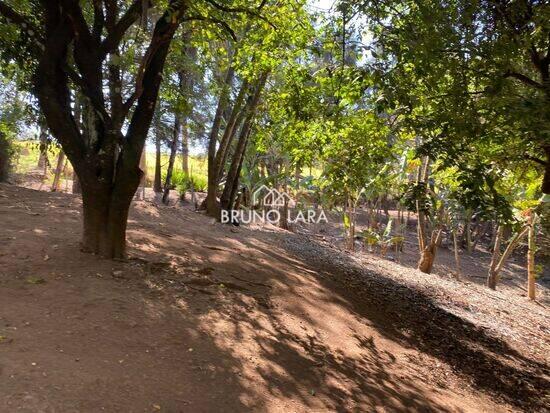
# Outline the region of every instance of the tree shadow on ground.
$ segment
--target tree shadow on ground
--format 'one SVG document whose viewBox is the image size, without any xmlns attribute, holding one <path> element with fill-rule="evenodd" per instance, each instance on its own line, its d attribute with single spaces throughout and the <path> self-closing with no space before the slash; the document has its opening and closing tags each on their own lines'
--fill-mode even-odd
<svg viewBox="0 0 550 413">
<path fill-rule="evenodd" d="M 548 367 L 522 356 L 500 339 L 491 336 L 484 330 L 438 307 L 430 297 L 377 273 L 368 273 L 348 261 L 344 267 L 333 262 L 336 252 L 318 245 L 296 251 L 295 245 L 304 245 L 304 240 L 292 234 L 269 234 L 244 229 L 236 235 L 229 228 L 211 223 L 202 216 L 169 208 L 133 211 L 130 226 L 131 253 L 136 259 L 117 264 L 86 254 L 77 254 L 79 200 L 61 196 L 20 190 L 16 200 L 9 189 L 4 204 L 11 217 L 3 224 L 19 234 L 5 247 L 15 254 L 36 236 L 24 235 L 29 226 L 51 224 L 43 229 L 49 243 L 61 245 L 47 262 L 41 255 L 33 259 L 40 273 L 79 274 L 68 281 L 43 285 L 39 303 L 62 316 L 43 331 L 63 330 L 59 323 L 75 313 L 82 319 L 67 324 L 67 329 L 78 325 L 87 348 L 74 348 L 75 352 L 89 351 L 90 359 L 125 346 L 135 359 L 124 366 L 136 378 L 145 370 L 155 379 L 115 384 L 106 377 L 92 400 L 88 388 L 73 390 L 72 398 L 90 401 L 89 409 L 100 398 L 121 394 L 121 400 L 134 400 L 138 407 L 143 392 L 148 396 L 164 382 L 163 391 L 156 393 L 160 404 L 174 411 L 186 410 L 176 396 L 179 389 L 191 388 L 197 402 L 186 408 L 190 411 L 243 410 L 268 410 L 268 403 L 279 403 L 279 409 L 295 410 L 300 405 L 320 411 L 370 411 L 380 408 L 397 411 L 458 411 L 440 401 L 441 392 L 423 384 L 423 377 L 414 371 L 397 372 L 395 355 L 368 335 L 350 331 L 358 352 L 336 349 L 324 339 L 320 326 L 323 316 L 338 321 L 332 310 L 341 309 L 346 313 L 339 327 L 344 335 L 350 332 L 343 324 L 354 322 L 371 326 L 382 336 L 406 348 L 415 349 L 450 364 L 458 374 L 470 380 L 474 387 L 522 409 L 544 411 L 544 396 L 548 387 Z M 109 273 L 113 264 L 127 274 L 116 280 L 90 279 L 100 267 L 103 274 Z M 109 326 L 103 338 L 88 328 L 90 323 Z M 20 306 L 35 306 L 34 299 L 22 289 Z M 125 325 L 129 313 L 138 317 L 138 327 Z M 141 350 L 153 346 L 158 356 L 154 361 Z M 164 337 L 156 337 L 160 324 L 171 329 Z M 56 354 L 52 369 L 69 362 Z M 87 368 L 104 376 L 105 368 L 88 364 Z M 23 205 L 13 217 L 11 206 L 19 201 Z M 42 307 L 38 307 L 34 325 L 40 325 Z M 128 379 L 112 367 L 113 378 Z M 172 315 L 162 300 L 167 299 L 176 313 Z M 253 353 L 256 363 L 242 358 Z M 74 364 L 70 364 L 67 377 L 75 372 Z M 281 297 L 293 300 L 281 307 Z M 135 285 L 147 288 L 139 295 Z M 124 398 L 129 389 L 138 393 Z M 309 327 L 300 331 L 300 320 Z M 54 301 L 66 296 L 71 302 Z M 23 335 L 36 331 L 21 329 Z M 121 300 L 128 293 L 133 300 Z M 189 373 L 189 361 L 196 361 Z M 311 309 L 321 312 L 312 317 Z M 47 247 L 40 238 L 40 248 Z M 248 345 L 247 353 L 239 350 Z M 34 336 L 25 338 L 31 344 Z"/>
<path fill-rule="evenodd" d="M 395 361 L 392 355 L 365 337 L 357 335 L 353 339 L 361 350 L 357 355 L 334 349 L 325 343 L 318 331 L 302 332 L 284 323 L 291 316 L 315 326 L 317 320 L 308 318 L 303 308 L 335 303 L 346 304 L 346 300 L 328 290 L 329 296 L 300 297 L 299 288 L 309 288 L 309 283 L 316 280 L 313 272 L 309 273 L 306 282 L 290 274 L 287 269 L 307 273 L 307 265 L 298 259 L 290 261 L 282 268 L 265 265 L 284 259 L 269 249 L 264 240 L 239 237 L 239 243 L 266 258 L 248 259 L 243 252 L 237 253 L 232 238 L 209 238 L 220 235 L 206 230 L 202 235 L 190 233 L 182 237 L 172 235 L 166 240 L 159 238 L 147 242 L 156 246 L 155 250 L 144 254 L 143 244 L 137 243 L 133 252 L 147 258 L 142 264 L 148 267 L 148 279 L 154 288 L 169 294 L 184 307 L 193 306 L 195 313 L 184 315 L 197 324 L 197 330 L 206 331 L 212 336 L 219 349 L 241 366 L 240 373 L 242 394 L 226 394 L 228 398 L 245 399 L 247 408 L 254 410 L 266 409 L 265 401 L 270 400 L 296 407 L 301 405 L 313 410 L 330 411 L 362 411 L 382 408 L 391 411 L 425 411 L 454 412 L 459 410 L 444 405 L 422 385 L 422 379 L 407 372 L 398 375 L 391 368 Z M 285 289 L 289 297 L 299 298 L 300 302 L 283 311 L 272 301 L 274 288 Z M 170 251 L 170 244 L 185 245 L 185 255 L 199 259 L 202 265 L 198 265 L 174 261 L 174 250 Z M 244 366 L 241 359 L 248 354 L 253 354 L 255 361 Z M 171 224 L 163 213 L 156 224 Z M 152 259 L 161 260 L 160 264 L 150 263 Z M 247 353 L 239 348 L 247 346 Z M 134 241 L 140 241 L 134 232 Z M 139 222 L 144 222 L 145 217 L 140 217 Z"/>
<path fill-rule="evenodd" d="M 317 263 L 320 256 L 339 256 L 346 261 L 347 269 L 334 264 L 329 270 L 323 265 L 326 276 L 318 279 L 337 295 L 347 296 L 350 310 L 356 312 L 360 317 L 373 323 L 381 333 L 393 340 L 411 348 L 416 348 L 449 364 L 455 372 L 469 379 L 475 388 L 501 399 L 514 406 L 541 411 L 547 408 L 547 399 L 550 383 L 547 378 L 550 371 L 546 364 L 524 357 L 502 340 L 489 334 L 487 330 L 453 314 L 442 308 L 423 292 L 402 284 L 380 273 L 369 272 L 347 259 L 344 254 L 316 244 L 314 247 L 301 254 L 301 258 L 308 262 Z M 289 255 L 295 255 L 294 245 L 298 242 L 305 242 L 288 233 L 286 237 L 295 238 L 294 242 L 281 243 Z"/>
<path fill-rule="evenodd" d="M 216 314 L 231 314 L 227 321 L 235 339 L 257 343 L 257 359 L 262 360 L 253 373 L 243 373 L 244 379 L 257 380 L 259 375 L 272 396 L 292 400 L 299 400 L 306 406 L 340 411 L 383 406 L 391 410 L 454 411 L 436 402 L 435 397 L 416 384 L 423 378 L 412 374 L 396 375 L 389 367 L 395 362 L 392 355 L 377 347 L 369 337 L 354 335 L 363 352 L 354 356 L 330 348 L 315 334 L 299 334 L 282 321 L 282 315 L 273 300 L 272 286 L 276 285 L 301 298 L 289 312 L 315 326 L 317 320 L 308 319 L 303 307 L 336 304 L 345 308 L 360 321 L 374 326 L 381 335 L 408 348 L 417 350 L 447 363 L 457 373 L 472 383 L 472 387 L 516 407 L 540 410 L 545 408 L 544 394 L 548 387 L 548 366 L 522 356 L 501 339 L 491 336 L 483 329 L 440 308 L 430 297 L 381 274 L 369 273 L 350 262 L 346 269 L 320 258 L 334 256 L 335 251 L 318 245 L 298 253 L 292 246 L 305 241 L 301 238 L 291 234 L 280 235 L 276 246 L 266 243 L 266 235 L 243 229 L 244 234 L 231 234 L 227 228 L 224 238 L 215 233 L 187 233 L 178 238 L 190 256 L 203 256 L 205 265 L 209 265 L 216 276 L 202 286 L 202 292 L 218 298 L 220 291 L 209 289 L 223 283 L 230 300 L 210 299 L 202 311 L 203 315 Z M 314 281 L 325 291 L 322 295 L 307 297 L 302 294 Z M 258 407 L 259 398 L 251 387 L 244 390 L 250 397 L 249 407 Z M 165 272 L 157 277 L 158 282 L 185 282 L 185 278 L 167 276 Z M 235 240 L 247 249 L 263 256 L 266 260 L 235 250 Z M 167 242 L 158 248 L 157 255 L 160 251 L 171 250 Z M 274 260 L 279 268 L 266 268 L 265 264 Z M 298 270 L 302 277 L 295 277 L 288 269 Z M 203 216 L 195 220 L 206 222 Z"/>
</svg>

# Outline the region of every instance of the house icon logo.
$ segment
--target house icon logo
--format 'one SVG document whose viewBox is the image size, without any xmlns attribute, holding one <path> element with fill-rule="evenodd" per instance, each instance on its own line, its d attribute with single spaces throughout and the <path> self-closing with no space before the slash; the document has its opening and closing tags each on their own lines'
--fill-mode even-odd
<svg viewBox="0 0 550 413">
<path fill-rule="evenodd" d="M 261 203 L 265 206 L 274 207 L 282 207 L 289 203 L 292 199 L 289 195 L 284 192 L 281 192 L 273 188 L 270 188 L 265 185 L 263 185 L 253 192 L 252 199 L 252 203 L 255 205 L 262 201 Z"/>
</svg>

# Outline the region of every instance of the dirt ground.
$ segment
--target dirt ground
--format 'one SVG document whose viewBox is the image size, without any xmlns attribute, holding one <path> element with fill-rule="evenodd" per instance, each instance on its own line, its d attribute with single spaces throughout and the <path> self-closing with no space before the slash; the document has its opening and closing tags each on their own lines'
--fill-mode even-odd
<svg viewBox="0 0 550 413">
<path fill-rule="evenodd" d="M 80 199 L 74 195 L 50 193 L 0 184 L 0 412 L 348 412 L 468 412 L 549 411 L 549 337 L 547 291 L 539 285 L 539 302 L 528 302 L 522 289 L 522 266 L 512 262 L 498 291 L 488 291 L 474 278 L 484 274 L 485 256 L 467 257 L 462 281 L 457 281 L 444 269 L 452 266 L 444 250 L 438 257 L 436 275 L 419 274 L 404 255 L 399 263 L 366 252 L 346 253 L 340 249 L 336 232 L 294 233 L 272 228 L 234 227 L 220 224 L 188 208 L 159 206 L 150 201 L 135 202 L 129 221 L 129 260 L 113 262 L 80 252 Z M 413 259 L 413 247 L 404 249 Z"/>
</svg>

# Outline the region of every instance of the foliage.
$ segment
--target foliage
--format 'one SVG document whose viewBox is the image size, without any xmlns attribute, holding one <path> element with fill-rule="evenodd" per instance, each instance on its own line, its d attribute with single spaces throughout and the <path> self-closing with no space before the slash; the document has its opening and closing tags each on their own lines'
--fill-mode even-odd
<svg viewBox="0 0 550 413">
<path fill-rule="evenodd" d="M 5 125 L 0 124 L 0 182 L 5 181 L 8 177 L 8 175 L 12 168 L 13 159 L 16 153 L 16 148 L 13 142 L 13 136 L 9 132 Z"/>
<path fill-rule="evenodd" d="M 188 175 L 182 172 L 178 171 L 172 176 L 172 181 L 178 192 L 182 195 L 189 191 L 202 192 L 206 192 L 208 185 L 207 178 L 203 176 L 197 175 Z"/>
</svg>

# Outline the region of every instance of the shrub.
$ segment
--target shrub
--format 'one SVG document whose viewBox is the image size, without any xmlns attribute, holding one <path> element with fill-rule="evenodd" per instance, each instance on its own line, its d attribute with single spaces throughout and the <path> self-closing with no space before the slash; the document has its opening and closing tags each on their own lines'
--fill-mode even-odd
<svg viewBox="0 0 550 413">
<path fill-rule="evenodd" d="M 207 178 L 201 175 L 193 175 L 189 176 L 180 171 L 181 176 L 177 187 L 178 191 L 182 196 L 185 192 L 190 191 L 192 187 L 194 191 L 199 192 L 206 192 L 208 185 Z M 175 183 L 177 181 L 172 181 Z"/>
</svg>

